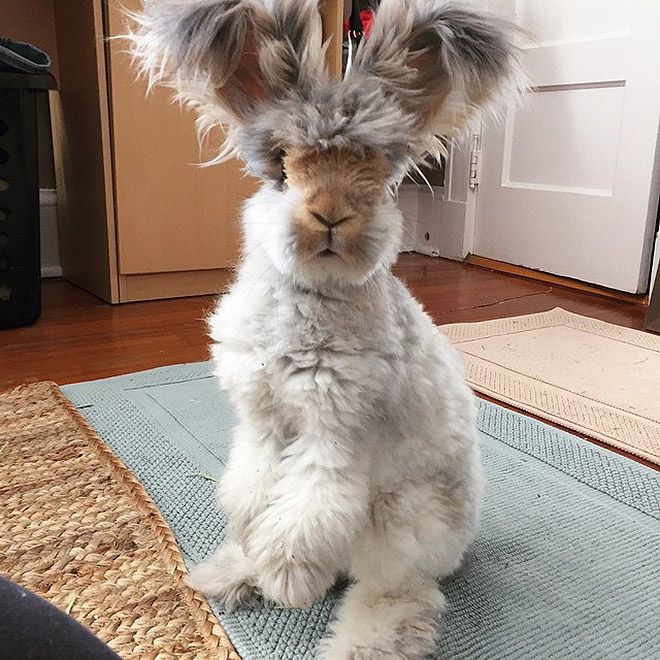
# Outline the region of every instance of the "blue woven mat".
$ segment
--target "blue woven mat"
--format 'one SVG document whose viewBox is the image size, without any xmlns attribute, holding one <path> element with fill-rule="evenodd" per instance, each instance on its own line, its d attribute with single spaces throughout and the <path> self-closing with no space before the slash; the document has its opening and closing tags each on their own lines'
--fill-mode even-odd
<svg viewBox="0 0 660 660">
<path fill-rule="evenodd" d="M 444 620 L 438 658 L 498 658 L 660 659 L 660 480 L 657 473 L 577 438 L 482 401 L 479 420 L 487 485 L 482 531 L 461 571 L 443 584 L 450 608 Z M 140 479 L 170 525 L 189 565 L 200 561 L 224 538 L 227 519 L 214 508 L 214 483 L 206 477 L 219 475 L 226 459 L 234 415 L 212 376 L 208 362 L 171 367 L 62 388 L 100 435 Z M 246 609 L 227 616 L 215 610 L 243 660 L 310 660 L 341 594 L 333 593 L 309 610 Z"/>
</svg>

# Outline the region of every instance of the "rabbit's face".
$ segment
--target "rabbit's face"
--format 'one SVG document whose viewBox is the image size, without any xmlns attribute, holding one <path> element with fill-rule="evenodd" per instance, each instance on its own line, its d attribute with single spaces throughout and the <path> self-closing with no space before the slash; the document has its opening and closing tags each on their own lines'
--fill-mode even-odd
<svg viewBox="0 0 660 660">
<path fill-rule="evenodd" d="M 389 169 L 388 162 L 382 153 L 372 152 L 361 154 L 349 148 L 331 148 L 324 150 L 294 150 L 285 157 L 286 184 L 296 198 L 291 216 L 289 230 L 296 270 L 302 275 L 316 279 L 323 276 L 338 279 L 362 279 L 390 255 L 392 243 L 398 240 L 400 219 L 384 212 L 388 207 L 389 196 L 386 186 Z"/>
<path fill-rule="evenodd" d="M 334 282 L 346 285 L 361 283 L 380 267 L 390 265 L 398 253 L 402 228 L 402 218 L 393 200 L 389 181 L 391 167 L 384 152 L 375 149 L 361 150 L 346 147 L 312 148 L 289 148 L 283 159 L 283 167 L 286 177 L 280 186 L 267 185 L 248 206 L 245 221 L 245 237 L 248 251 L 261 247 L 278 271 L 292 275 L 297 281 L 313 286 Z"/>
</svg>

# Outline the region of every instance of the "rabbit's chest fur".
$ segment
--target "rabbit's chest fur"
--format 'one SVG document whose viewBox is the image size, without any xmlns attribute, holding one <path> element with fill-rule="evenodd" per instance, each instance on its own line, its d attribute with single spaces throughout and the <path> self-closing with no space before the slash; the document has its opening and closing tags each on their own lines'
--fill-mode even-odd
<svg viewBox="0 0 660 660">
<path fill-rule="evenodd" d="M 364 411 L 383 395 L 386 383 L 393 384 L 400 380 L 401 363 L 404 331 L 387 293 L 379 298 L 367 290 L 330 296 L 293 287 L 289 282 L 277 280 L 252 290 L 251 298 L 241 282 L 221 303 L 211 322 L 213 337 L 218 343 L 215 349 L 223 386 L 241 392 L 236 396 L 251 401 L 257 407 L 277 406 L 282 410 L 294 411 L 296 416 L 307 414 L 311 406 L 318 412 L 326 411 L 341 417 L 361 406 Z"/>
<path fill-rule="evenodd" d="M 461 461 L 473 416 L 472 397 L 464 384 L 460 362 L 453 349 L 401 283 L 387 270 L 366 287 L 349 295 L 325 296 L 296 288 L 278 278 L 266 282 L 244 275 L 221 301 L 210 322 L 217 372 L 242 419 L 248 419 L 281 448 L 312 429 L 325 429 L 352 442 L 359 442 L 370 456 L 370 482 L 373 488 L 439 470 L 453 470 Z M 456 429 L 456 435 L 445 433 L 444 428 Z"/>
</svg>

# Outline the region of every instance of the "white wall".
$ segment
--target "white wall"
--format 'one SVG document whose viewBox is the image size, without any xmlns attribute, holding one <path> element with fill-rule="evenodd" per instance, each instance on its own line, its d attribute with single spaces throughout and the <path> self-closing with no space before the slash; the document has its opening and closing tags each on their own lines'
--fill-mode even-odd
<svg viewBox="0 0 660 660">
<path fill-rule="evenodd" d="M 419 201 L 417 187 L 412 185 L 400 185 L 398 192 L 398 205 L 404 219 L 403 232 L 403 242 L 402 251 L 409 252 L 417 250 L 417 232 Z"/>
</svg>

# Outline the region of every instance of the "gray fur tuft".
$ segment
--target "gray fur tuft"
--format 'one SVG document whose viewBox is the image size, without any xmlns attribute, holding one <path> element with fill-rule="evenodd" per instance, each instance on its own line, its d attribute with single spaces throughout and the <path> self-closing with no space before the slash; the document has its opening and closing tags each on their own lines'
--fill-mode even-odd
<svg viewBox="0 0 660 660">
<path fill-rule="evenodd" d="M 322 45 L 321 26 L 316 0 L 150 0 L 146 0 L 143 12 L 129 15 L 137 27 L 128 35 L 134 58 L 139 64 L 140 73 L 147 77 L 150 87 L 161 85 L 177 90 L 177 98 L 198 109 L 200 117 L 200 133 L 204 134 L 218 124 L 230 129 L 226 145 L 218 160 L 231 156 L 236 150 L 236 129 L 252 116 L 258 106 L 288 93 L 290 89 L 308 90 L 324 80 L 324 49 Z"/>
<path fill-rule="evenodd" d="M 477 14 L 447 0 L 382 0 L 370 38 L 362 43 L 349 76 L 342 82 L 331 81 L 325 70 L 318 0 L 147 0 L 143 12 L 132 16 L 137 28 L 130 36 L 134 56 L 152 86 L 157 84 L 175 88 L 178 97 L 198 109 L 201 135 L 220 124 L 228 130 L 224 148 L 213 163 L 238 154 L 246 163 L 248 172 L 273 183 L 281 180 L 281 152 L 294 145 L 320 149 L 335 146 L 382 150 L 393 166 L 389 184 L 395 184 L 429 155 L 437 158 L 444 154 L 444 137 L 452 137 L 464 131 L 477 110 L 494 108 L 510 93 L 521 89 L 519 55 L 515 42 L 516 28 L 495 17 Z"/>
<path fill-rule="evenodd" d="M 253 21 L 255 3 L 247 0 L 146 0 L 142 14 L 130 14 L 138 29 L 129 35 L 132 43 L 132 52 L 141 73 L 147 76 L 150 88 L 156 85 L 172 87 L 188 100 L 200 105 L 218 103 L 231 115 L 239 117 L 248 111 L 250 104 L 243 81 L 235 80 L 235 85 L 223 95 L 222 91 L 237 73 L 242 58 L 248 31 Z"/>
<path fill-rule="evenodd" d="M 452 2 L 440 0 L 383 0 L 377 14 L 372 33 L 357 54 L 352 77 L 368 76 L 380 80 L 387 94 L 416 118 L 421 140 L 427 151 L 433 151 L 433 145 L 428 143 L 434 136 L 452 137 L 464 131 L 477 110 L 488 110 L 508 96 L 515 95 L 524 88 L 518 49 L 514 42 L 517 32 L 514 26 L 494 16 L 478 14 Z"/>
</svg>

